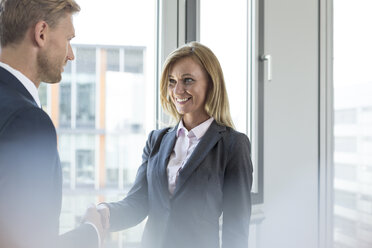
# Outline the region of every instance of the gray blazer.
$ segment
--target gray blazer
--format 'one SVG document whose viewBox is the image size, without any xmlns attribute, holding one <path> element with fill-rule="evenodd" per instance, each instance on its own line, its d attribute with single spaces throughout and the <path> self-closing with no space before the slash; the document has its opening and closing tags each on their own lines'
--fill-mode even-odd
<svg viewBox="0 0 372 248">
<path fill-rule="evenodd" d="M 139 169 L 133 186 L 126 197 L 121 201 L 107 204 L 110 209 L 110 218 L 111 232 L 131 227 L 141 222 L 144 218 L 148 217 L 142 240 L 142 247 L 151 248 L 215 248 L 220 247 L 219 226 L 219 218 L 223 212 L 222 235 L 222 248 L 248 248 L 248 234 L 251 209 L 252 164 L 250 156 L 250 143 L 246 135 L 224 126 L 220 126 L 214 121 L 204 135 L 180 173 L 177 182 L 176 188 L 173 195 L 169 194 L 166 168 L 175 144 L 177 127 L 151 131 L 143 152 L 143 161 Z"/>
</svg>

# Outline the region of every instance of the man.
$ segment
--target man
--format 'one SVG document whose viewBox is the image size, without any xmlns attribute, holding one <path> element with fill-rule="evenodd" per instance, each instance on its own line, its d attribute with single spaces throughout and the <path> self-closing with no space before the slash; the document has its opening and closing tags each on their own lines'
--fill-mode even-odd
<svg viewBox="0 0 372 248">
<path fill-rule="evenodd" d="M 63 68 L 69 60 L 73 60 L 74 56 L 70 43 L 75 34 L 72 22 L 72 15 L 81 10 L 74 0 L 1 0 L 0 11 L 0 39 L 1 45 L 0 62 L 0 248 L 41 248 L 98 247 L 103 233 L 99 215 L 95 208 L 88 209 L 84 219 L 90 221 L 83 224 L 76 229 L 63 235 L 59 236 L 59 217 L 61 208 L 62 188 L 61 168 L 58 154 L 55 128 L 50 118 L 41 108 L 37 93 L 37 89 L 41 82 L 56 83 L 60 81 Z"/>
</svg>

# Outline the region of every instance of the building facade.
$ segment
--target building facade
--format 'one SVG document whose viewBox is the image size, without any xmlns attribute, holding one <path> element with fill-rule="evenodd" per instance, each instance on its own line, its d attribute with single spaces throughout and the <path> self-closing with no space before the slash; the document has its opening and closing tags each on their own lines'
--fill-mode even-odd
<svg viewBox="0 0 372 248">
<path fill-rule="evenodd" d="M 73 45 L 75 60 L 68 63 L 64 70 L 61 83 L 53 85 L 42 84 L 40 88 L 40 97 L 43 107 L 50 115 L 57 129 L 58 145 L 63 173 L 63 203 L 61 217 L 61 233 L 65 232 L 79 225 L 81 217 L 90 203 L 96 204 L 103 201 L 116 201 L 122 199 L 134 181 L 137 169 L 141 162 L 141 153 L 147 137 L 145 125 L 146 121 L 146 101 L 151 101 L 143 97 L 146 87 L 144 58 L 146 53 L 146 47 L 120 46 L 113 46 Z M 112 234 L 106 242 L 106 247 L 137 247 L 141 236 L 143 224 L 138 227 Z"/>
</svg>

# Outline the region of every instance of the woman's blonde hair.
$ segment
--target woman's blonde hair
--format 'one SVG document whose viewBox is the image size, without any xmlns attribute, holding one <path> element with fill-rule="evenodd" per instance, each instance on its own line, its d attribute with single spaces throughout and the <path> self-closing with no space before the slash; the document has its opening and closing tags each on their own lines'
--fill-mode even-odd
<svg viewBox="0 0 372 248">
<path fill-rule="evenodd" d="M 207 114 L 215 119 L 218 124 L 233 128 L 234 126 L 230 113 L 228 97 L 227 94 L 222 70 L 219 61 L 212 51 L 207 47 L 197 42 L 190 42 L 170 53 L 164 63 L 160 83 L 160 98 L 163 109 L 171 115 L 177 123 L 183 117 L 178 112 L 171 99 L 168 93 L 169 75 L 172 66 L 178 61 L 183 58 L 190 57 L 202 67 L 207 72 L 209 80 L 209 85 L 206 98 L 205 107 Z"/>
</svg>

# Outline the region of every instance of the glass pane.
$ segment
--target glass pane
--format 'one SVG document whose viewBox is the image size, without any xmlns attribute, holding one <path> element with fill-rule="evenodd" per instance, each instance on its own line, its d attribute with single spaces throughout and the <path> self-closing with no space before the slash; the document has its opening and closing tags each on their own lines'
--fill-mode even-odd
<svg viewBox="0 0 372 248">
<path fill-rule="evenodd" d="M 73 150 L 72 143 L 72 139 L 71 135 L 63 134 L 65 135 L 59 135 L 58 146 L 59 144 L 59 153 L 62 170 L 63 176 L 63 185 L 67 187 L 70 187 L 72 172 L 72 166 L 74 161 L 72 156 Z"/>
<path fill-rule="evenodd" d="M 71 82 L 65 82 L 60 85 L 60 90 L 59 94 L 60 94 L 59 114 L 59 124 L 61 128 L 66 128 L 71 127 Z"/>
<path fill-rule="evenodd" d="M 64 68 L 64 72 L 62 76 L 62 80 L 60 84 L 59 85 L 59 126 L 62 128 L 70 128 L 71 126 L 71 102 L 72 80 L 72 63 L 68 62 Z"/>
<path fill-rule="evenodd" d="M 107 71 L 120 71 L 120 50 L 118 49 L 107 49 Z"/>
<path fill-rule="evenodd" d="M 95 180 L 95 165 L 97 161 L 95 159 L 95 137 L 92 135 L 80 135 L 75 137 L 75 150 L 76 172 L 76 185 L 84 187 L 85 186 L 89 186 L 93 187 Z"/>
<path fill-rule="evenodd" d="M 372 19 L 370 12 L 372 8 L 372 2 L 367 0 L 348 1 L 344 0 L 334 0 L 334 137 L 334 173 L 334 248 L 363 248 L 372 247 L 372 135 L 372 79 L 370 58 L 372 57 L 372 34 L 369 30 Z"/>
<path fill-rule="evenodd" d="M 125 49 L 125 56 L 124 60 L 125 62 L 124 71 L 126 72 L 139 73 L 143 73 L 143 49 L 131 49 L 127 48 L 129 49 Z"/>
<path fill-rule="evenodd" d="M 253 84 L 254 79 L 254 46 L 253 35 L 256 31 L 254 22 L 256 13 L 255 12 L 256 6 L 252 1 L 242 0 L 236 0 L 231 4 L 227 4 L 227 2 L 222 0 L 204 0 L 200 2 L 200 42 L 209 47 L 216 55 L 220 62 L 223 72 L 230 105 L 230 109 L 233 121 L 237 130 L 247 134 L 252 144 L 252 160 L 254 168 L 253 171 L 254 181 L 253 179 L 252 193 L 258 193 L 253 196 L 259 198 L 259 193 L 258 171 L 258 153 L 257 146 L 258 142 L 257 131 L 257 120 L 252 120 L 253 108 L 258 106 L 253 106 L 253 98 L 257 99 L 253 95 L 256 90 Z"/>
<path fill-rule="evenodd" d="M 47 111 L 47 107 L 48 101 L 47 97 L 48 85 L 44 83 L 41 83 L 38 89 L 38 93 L 40 101 L 40 103 L 42 107 L 45 110 L 43 111 Z"/>
<path fill-rule="evenodd" d="M 77 93 L 76 98 L 77 103 L 76 110 L 76 126 L 82 128 L 91 128 L 95 127 L 96 107 L 96 94 L 95 96 L 96 88 L 96 48 L 90 48 L 78 47 L 76 50 L 76 67 Z"/>
<path fill-rule="evenodd" d="M 60 221 L 61 234 L 79 225 L 81 217 L 89 203 L 117 201 L 123 198 L 133 183 L 142 158 L 142 151 L 149 132 L 155 128 L 155 47 L 155 26 L 147 23 L 156 23 L 156 1 L 139 0 L 135 1 L 123 0 L 106 0 L 103 5 L 101 0 L 79 0 L 82 11 L 74 17 L 76 36 L 71 42 L 75 55 L 75 60 L 68 63 L 62 76 L 62 81 L 58 86 L 57 97 L 51 98 L 52 106 L 59 106 L 58 112 L 52 114 L 57 121 L 58 144 L 63 175 L 63 203 Z M 145 221 L 135 227 L 124 231 L 110 234 L 105 243 L 105 248 L 138 247 Z"/>
<path fill-rule="evenodd" d="M 226 86 L 228 93 L 232 118 L 237 129 L 242 132 L 248 133 L 247 126 L 248 126 L 247 119 L 248 102 L 246 101 L 248 93 L 248 50 L 247 52 L 248 42 L 248 1 L 244 0 L 237 0 L 232 4 L 227 4 L 226 1 L 218 0 L 204 0 L 200 2 L 200 42 L 206 45 L 215 53 L 221 64 L 224 75 Z"/>
</svg>

